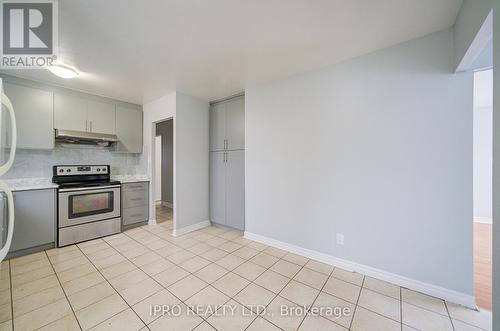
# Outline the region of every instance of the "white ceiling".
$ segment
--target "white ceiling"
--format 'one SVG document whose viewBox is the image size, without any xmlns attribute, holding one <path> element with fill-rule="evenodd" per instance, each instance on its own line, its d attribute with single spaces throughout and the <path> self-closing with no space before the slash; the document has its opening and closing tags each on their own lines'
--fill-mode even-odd
<svg viewBox="0 0 500 331">
<path fill-rule="evenodd" d="M 9 74 L 55 84 L 136 103 L 147 102 L 175 90 L 205 99 L 212 100 L 233 94 L 250 86 L 333 64 L 350 58 L 450 27 L 454 24 L 463 0 L 154 0 L 59 0 L 59 35 L 61 59 L 82 71 L 82 77 L 72 80 L 61 79 L 44 70 L 4 71 Z"/>
</svg>

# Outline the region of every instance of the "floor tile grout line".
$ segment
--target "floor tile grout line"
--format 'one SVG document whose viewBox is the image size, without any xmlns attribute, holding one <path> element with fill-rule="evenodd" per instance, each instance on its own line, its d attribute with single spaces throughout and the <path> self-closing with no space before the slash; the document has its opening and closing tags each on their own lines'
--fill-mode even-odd
<svg viewBox="0 0 500 331">
<path fill-rule="evenodd" d="M 78 326 L 79 326 L 80 330 L 84 330 L 83 329 L 80 324 L 80 323 L 77 318 L 74 310 L 70 303 L 67 295 L 65 290 L 62 285 L 51 261 L 49 259 L 49 263 L 53 270 L 55 276 L 58 282 L 59 286 L 63 292 L 64 295 L 67 303 L 70 308 L 72 312 L 73 316 L 77 322 Z M 50 325 L 50 324 L 59 320 L 60 320 L 66 316 L 63 316 L 63 317 L 37 328 L 38 329 Z M 44 252 L 48 260 L 48 256 L 45 250 Z M 37 308 L 38 309 L 42 307 Z"/>
<path fill-rule="evenodd" d="M 122 252 L 117 251 L 115 247 L 109 242 L 105 240 L 102 241 L 108 246 L 118 253 L 123 256 L 121 253 Z M 268 270 L 276 263 L 280 260 L 282 260 L 282 257 L 283 257 L 287 254 L 285 254 L 280 258 L 276 256 L 273 257 L 277 258 L 279 259 L 268 268 L 261 273 L 257 278 Z M 85 257 L 87 257 L 85 258 L 91 262 L 94 266 L 95 267 L 92 260 L 91 261 L 88 255 L 87 255 L 82 251 L 81 250 L 81 248 L 77 246 Z M 136 267 L 142 271 L 143 271 L 142 269 L 128 258 L 124 256 L 124 258 L 132 263 Z M 144 245 L 133 238 L 126 234 L 124 234 L 132 240 L 136 241 L 139 244 L 144 246 Z M 245 260 L 246 261 L 240 264 L 240 265 L 248 261 L 258 254 L 258 253 L 253 256 L 252 256 Z M 249 242 L 244 245 L 241 245 L 238 249 L 242 248 L 246 246 L 252 242 Z M 191 274 L 196 277 L 197 276 L 193 274 L 195 273 L 188 270 L 185 270 L 189 273 L 187 274 Z M 154 250 L 148 247 L 145 247 L 151 252 L 155 252 Z M 225 253 L 232 254 L 237 250 L 237 249 L 230 252 L 225 251 L 227 252 Z M 270 246 L 267 247 L 260 251 L 261 252 L 263 253 L 268 247 L 272 247 Z M 108 255 L 110 256 L 105 256 L 97 259 L 104 258 L 114 255 L 112 254 Z M 181 249 L 188 250 L 189 247 L 183 248 L 185 247 L 180 247 Z M 197 292 L 190 297 L 185 300 L 187 300 L 198 293 L 200 292 Z M 228 274 L 227 273 L 223 275 L 219 278 L 221 278 Z M 299 271 L 294 274 L 294 276 L 302 269 L 302 267 Z M 205 287 L 200 290 L 201 291 L 207 287 L 206 285 Z M 202 241 L 198 241 L 198 243 L 203 243 Z M 213 262 L 209 261 L 212 263 L 214 263 L 218 261 L 218 260 Z M 231 270 L 227 272 L 232 272 L 235 268 L 232 270 Z M 225 240 L 228 241 L 232 241 L 233 237 L 231 240 Z M 198 256 L 197 254 L 193 253 L 194 255 Z M 151 278 L 152 278 L 149 274 L 147 275 Z M 250 283 L 253 283 L 253 281 L 250 281 Z M 165 239 L 161 238 L 159 238 L 163 240 Z M 143 253 L 145 254 L 149 253 L 148 251 L 147 253 Z M 107 280 L 105 277 L 103 278 L 106 280 Z M 218 280 L 215 280 L 212 284 L 216 281 Z M 184 302 L 182 299 L 181 302 Z M 176 264 L 176 265 L 180 267 L 180 266 Z M 153 279 L 153 281 L 157 281 L 155 280 Z M 259 286 L 261 285 L 255 284 Z M 196 245 L 195 243 L 193 246 Z M 179 298 L 178 298 L 179 300 L 181 299 Z M 194 240 L 196 241 L 195 238 Z M 199 268 L 202 269 L 204 268 Z M 186 276 L 187 277 L 190 275 Z M 182 279 L 178 280 L 179 281 Z M 225 231 L 224 233 L 226 233 Z M 225 239 L 224 237 L 223 239 Z M 220 246 L 219 244 L 218 246 Z M 178 245 L 177 247 L 179 247 Z M 256 251 L 258 251 L 257 249 Z M 289 260 L 288 262 L 290 262 Z M 292 261 L 291 263 L 293 263 Z"/>
<path fill-rule="evenodd" d="M 187 300 L 188 300 L 202 291 L 208 287 L 212 287 L 216 290 L 227 296 L 227 295 L 212 285 L 218 280 L 225 276 L 229 273 L 233 271 L 235 268 L 233 270 L 229 270 L 217 264 L 216 262 L 222 259 L 228 255 L 233 254 L 225 251 L 227 254 L 223 257 L 215 261 L 211 261 L 206 259 L 199 255 L 192 252 L 191 253 L 206 260 L 210 261 L 210 264 L 215 264 L 227 271 L 224 275 L 221 276 L 211 283 L 205 282 L 204 280 L 200 279 L 208 285 L 204 287 L 184 300 L 181 299 L 174 294 L 170 292 L 167 288 L 160 284 L 162 286 L 185 305 L 187 306 Z M 188 275 L 178 280 L 169 286 L 171 286 L 180 281 L 192 275 L 197 278 L 199 278 L 194 273 L 204 268 L 204 267 L 194 272 L 190 272 L 190 271 L 183 268 L 178 264 L 168 259 L 168 255 L 167 257 L 161 257 L 166 259 L 187 272 L 188 272 Z M 208 321 L 211 315 L 207 317 L 196 315 L 202 319 L 202 322 L 198 325 L 200 325 L 204 322 L 206 322 L 213 327 Z M 181 247 L 172 242 L 169 242 L 180 249 L 187 250 L 191 247 L 198 244 L 195 244 L 186 248 Z M 126 233 L 125 234 L 131 239 L 142 245 L 144 245 Z M 246 260 L 244 259 L 242 260 L 246 261 L 237 266 L 239 266 L 246 262 L 250 259 L 254 257 L 253 256 Z M 188 236 L 187 239 L 190 238 L 200 243 L 204 243 Z M 229 300 L 226 301 L 225 304 L 234 299 L 228 296 Z M 241 249 L 251 243 L 250 242 L 240 247 Z M 155 252 L 156 250 L 146 247 L 151 251 Z M 215 246 L 208 245 L 215 249 L 217 247 Z M 164 239 L 160 237 L 160 239 L 168 241 L 169 240 Z M 188 260 L 181 262 L 181 264 L 184 262 Z M 228 241 L 233 241 L 231 240 L 225 240 Z M 145 230 L 143 231 L 150 232 Z M 226 239 L 221 237 L 219 238 Z M 154 235 L 154 233 L 150 233 Z M 209 240 L 213 238 L 207 239 Z M 225 233 L 228 231 L 224 232 Z M 212 236 L 215 237 L 217 236 Z M 176 253 L 172 254 L 173 255 Z"/>
<path fill-rule="evenodd" d="M 301 266 L 301 267 L 298 271 L 294 273 L 292 277 L 288 277 L 283 275 L 282 276 L 289 278 L 288 282 L 286 283 L 278 293 L 273 292 L 254 282 L 258 278 L 268 271 L 273 271 L 270 269 L 282 259 L 286 254 L 280 258 L 273 255 L 267 254 L 274 257 L 279 259 L 273 263 L 266 269 L 256 278 L 235 295 L 235 296 L 248 287 L 252 283 L 255 285 L 263 288 L 274 294 L 274 297 L 270 301 L 265 307 L 267 309 L 272 302 L 278 297 L 282 298 L 291 302 L 293 301 L 284 298 L 279 295 L 283 290 L 293 279 L 305 266 L 305 264 Z M 263 317 L 261 313 L 258 313 L 256 318 L 247 326 L 247 328 L 251 326 L 256 319 L 260 316 L 268 322 L 274 325 L 275 324 Z M 236 300 L 233 300 L 244 306 L 246 306 Z M 260 252 L 266 254 L 268 253 L 264 253 L 265 248 Z M 292 302 L 296 305 L 298 303 Z M 273 246 L 265 245 L 271 247 Z M 292 263 L 294 262 L 286 261 Z M 278 328 L 283 329 L 278 326 Z M 301 322 L 302 323 L 303 319 Z"/>
<path fill-rule="evenodd" d="M 360 289 L 357 300 L 355 304 L 355 310 L 352 317 L 351 322 L 348 329 L 350 330 L 354 321 L 357 309 L 359 305 L 359 301 L 361 296 L 362 291 L 365 280 L 365 276 L 363 275 L 362 283 L 361 284 Z"/>
<path fill-rule="evenodd" d="M 455 327 L 449 311 L 448 306 L 445 300 L 444 303 L 448 316 L 450 322 L 452 327 L 453 331 L 455 331 Z"/>
<path fill-rule="evenodd" d="M 133 264 L 137 268 L 146 274 L 150 278 L 165 290 L 167 291 L 182 303 L 186 304 L 182 299 L 178 297 L 173 293 L 166 287 L 151 276 L 145 272 L 138 266 L 128 258 L 115 248 L 107 241 L 105 242 L 114 249 L 127 260 Z M 151 253 L 156 251 L 144 245 L 138 241 L 134 238 L 129 236 L 125 231 L 124 234 L 125 236 L 148 249 Z M 186 270 L 189 274 L 179 280 L 168 286 L 170 286 L 192 275 L 193 274 Z M 158 291 L 138 302 L 139 303 L 154 295 L 160 291 Z M 195 295 L 201 291 L 210 285 L 208 284 L 199 291 L 192 295 Z M 147 326 L 149 325 L 138 316 L 141 321 Z M 130 307 L 136 315 L 135 311 L 132 306 L 131 306 L 124 300 Z M 185 270 L 183 268 L 171 261 L 169 261 L 173 264 Z M 150 324 L 157 320 L 156 319 L 148 324 Z M 142 254 L 143 255 L 149 253 L 149 252 Z M 200 317 L 203 321 L 205 320 L 201 317 Z M 192 276 L 196 277 L 195 275 Z"/>
<path fill-rule="evenodd" d="M 401 327 L 400 325 L 401 331 L 403 331 L 403 308 L 402 293 L 402 289 L 403 288 L 399 287 L 399 292 L 400 306 L 401 322 Z"/>
<path fill-rule="evenodd" d="M 40 290 L 38 288 L 36 291 L 22 297 L 16 300 L 17 301 L 22 300 L 31 296 L 34 295 L 38 294 L 46 290 L 51 289 L 58 286 L 58 285 L 54 285 Z M 46 305 L 39 307 L 24 313 L 18 316 L 21 316 L 31 312 L 35 310 L 43 307 L 49 304 L 46 304 Z M 54 275 L 55 277 L 55 273 L 38 279 L 33 281 L 37 281 L 43 279 L 48 278 Z M 12 307 L 14 302 L 13 297 L 12 289 L 11 288 Z M 14 316 L 13 311 L 13 307 L 12 310 L 12 317 Z M 25 283 L 21 285 L 24 285 L 29 283 Z M 58 281 L 59 287 L 60 285 L 60 283 Z"/>
<path fill-rule="evenodd" d="M 316 290 L 318 290 L 306 284 L 294 279 L 294 278 L 303 268 L 307 268 L 309 270 L 316 271 L 306 267 L 307 262 L 311 259 L 305 258 L 308 260 L 303 265 L 299 265 L 296 263 L 283 259 L 283 257 L 292 252 L 290 252 L 283 250 L 286 253 L 280 257 L 265 252 L 266 249 L 270 247 L 274 248 L 273 246 L 265 245 L 265 247 L 261 250 L 255 250 L 259 252 L 253 256 L 247 259 L 242 263 L 235 268 L 234 268 L 228 272 L 234 273 L 233 271 L 237 268 L 243 264 L 247 262 L 251 262 L 250 260 L 261 253 L 263 253 L 278 259 L 277 261 L 276 261 L 255 278 L 253 281 L 251 281 L 247 279 L 250 283 L 238 292 L 231 298 L 229 299 L 233 300 L 239 304 L 243 306 L 246 306 L 233 298 L 246 288 L 252 283 L 257 286 L 262 287 L 262 286 L 254 282 L 257 279 L 263 274 L 267 271 L 271 269 L 275 264 L 281 260 L 284 261 L 294 264 L 300 267 L 300 269 L 292 275 L 292 276 L 282 289 L 281 289 L 279 293 L 277 294 L 271 291 L 269 291 L 276 295 L 274 297 L 266 306 L 266 307 L 277 297 L 278 297 L 282 290 L 293 280 L 294 280 L 304 285 L 312 288 Z M 242 249 L 240 248 L 246 247 L 252 243 L 252 240 L 241 247 L 237 249 Z M 261 314 L 257 314 L 256 318 L 246 327 L 248 328 Z M 232 255 L 236 250 L 235 250 L 231 252 L 225 252 Z M 189 250 L 189 247 L 185 248 L 181 247 L 179 247 L 185 250 Z M 185 300 L 187 300 L 198 293 L 200 292 L 197 292 L 187 299 Z M 225 239 L 225 238 L 218 236 L 220 235 L 215 235 L 215 237 L 219 237 L 220 238 Z M 232 240 L 232 239 L 227 240 L 227 238 L 226 241 L 234 242 Z M 331 273 L 330 271 L 329 278 L 333 272 L 333 268 Z M 215 246 L 215 248 L 219 247 L 220 246 L 224 244 L 221 244 L 221 245 Z M 220 259 L 213 262 L 211 262 L 217 264 L 216 262 L 220 260 Z M 226 272 L 226 274 L 220 277 L 219 279 L 228 274 Z M 288 278 L 289 277 L 281 274 L 280 275 Z M 318 293 L 318 296 L 321 292 L 321 289 Z M 201 292 L 204 288 L 200 290 Z M 302 321 L 306 318 L 304 316 L 304 318 Z M 270 323 L 274 325 L 271 321 Z M 198 256 L 200 255 L 194 254 Z M 267 289 L 263 287 L 263 288 L 267 290 Z M 223 233 L 227 233 L 227 230 L 226 232 Z M 178 247 L 180 246 L 175 245 Z M 279 296 L 282 298 L 284 297 Z M 262 267 L 261 264 L 260 267 Z M 213 281 L 212 284 L 214 283 Z"/>
<path fill-rule="evenodd" d="M 333 267 L 328 276 L 326 280 L 321 288 L 318 293 L 316 297 L 311 304 L 310 308 L 307 310 L 311 311 L 310 310 L 314 305 L 318 298 L 321 294 L 328 281 L 332 275 L 335 268 L 336 267 Z M 307 316 L 307 312 L 306 314 L 302 320 L 297 328 L 297 330 L 300 329 L 300 328 Z M 295 274 L 294 277 L 296 276 Z M 338 324 L 337 322 L 336 324 Z M 305 268 L 305 265 L 304 266 Z"/>
<path fill-rule="evenodd" d="M 166 239 L 159 234 L 149 231 L 145 229 L 141 229 L 141 231 L 143 231 L 150 235 L 157 237 L 159 239 L 164 240 L 169 243 L 177 247 L 182 250 L 187 251 L 188 251 L 195 256 L 205 259 L 203 256 L 199 255 L 201 253 L 196 253 L 194 252 L 189 250 L 189 248 L 193 247 L 199 244 L 203 244 L 208 245 L 205 242 L 210 239 L 202 240 L 196 239 L 194 235 L 186 237 L 184 240 L 192 239 L 192 240 L 197 242 L 198 243 L 192 245 L 186 246 L 179 246 L 175 243 L 177 242 L 172 242 L 167 239 Z M 239 257 L 240 259 L 241 257 L 240 256 L 233 254 L 238 250 L 248 246 L 252 244 L 252 241 L 244 243 L 233 241 L 234 240 L 239 237 L 234 237 L 230 239 L 226 239 L 226 238 L 220 236 L 227 232 L 227 231 L 216 235 L 212 235 L 209 233 L 205 233 L 215 238 L 216 237 L 220 238 L 226 241 L 224 242 L 226 243 L 231 242 L 240 245 L 238 249 L 230 251 L 231 252 L 225 251 L 226 255 L 234 255 Z M 253 283 L 260 287 L 260 285 L 255 283 L 254 281 L 260 277 L 263 273 L 269 270 L 270 270 L 270 268 L 281 260 L 291 263 L 297 264 L 293 262 L 284 259 L 284 256 L 286 256 L 286 254 L 280 257 L 278 257 L 272 254 L 268 254 L 275 257 L 279 259 L 268 268 L 263 271 L 259 276 L 253 280 L 250 280 L 246 279 L 251 283 Z M 135 241 L 136 242 L 140 245 L 144 247 L 149 251 L 143 254 L 146 254 L 152 252 L 157 254 L 156 251 L 157 250 L 161 248 L 156 249 L 156 250 L 151 248 L 131 237 L 127 235 L 128 238 Z M 306 264 L 302 265 L 298 272 L 295 273 L 292 277 L 287 283 L 288 285 L 292 279 L 300 283 L 310 287 L 308 284 L 305 284 L 298 280 L 293 279 L 305 266 L 306 268 L 307 261 Z M 105 242 L 108 247 L 110 247 L 119 254 L 123 256 L 120 251 L 117 251 L 117 249 L 107 241 L 103 240 L 104 244 Z M 272 247 L 273 246 L 264 245 L 267 246 L 262 249 L 256 249 L 257 253 L 258 254 L 262 253 L 267 254 L 269 253 L 265 252 L 268 247 Z M 243 262 L 235 268 L 227 272 L 232 272 L 241 265 L 252 259 L 255 255 L 251 257 L 246 259 L 241 259 L 246 260 Z M 130 260 L 133 258 L 129 258 L 125 257 L 125 259 L 132 263 L 134 266 L 144 272 L 142 268 Z M 402 296 L 402 287 L 400 287 L 400 305 L 401 315 L 402 313 L 402 309 L 401 307 L 403 303 Z M 189 276 L 191 273 L 194 277 L 198 277 L 194 274 L 198 271 L 204 268 L 204 267 L 193 272 L 186 270 Z M 12 296 L 13 296 L 12 291 L 12 277 L 10 274 L 11 290 L 11 307 L 13 303 Z M 450 320 L 452 320 L 451 316 L 449 312 L 447 303 L 443 300 L 445 304 L 447 311 L 448 316 Z M 438 313 L 436 312 L 417 305 L 414 305 L 414 306 L 434 313 Z M 48 259 L 51 266 L 54 271 L 55 271 L 53 266 L 54 262 L 49 257 Z M 217 247 L 219 247 L 225 243 L 220 244 L 215 246 L 209 245 L 211 248 L 214 248 L 221 249 Z M 152 277 L 155 275 L 149 275 L 151 274 L 145 272 L 149 277 L 149 278 L 153 278 L 153 281 L 157 281 Z M 55 274 L 59 281 L 59 283 L 62 287 L 62 284 L 59 279 L 57 271 Z M 219 260 L 213 261 L 209 260 L 210 264 L 214 264 Z M 12 264 L 9 263 L 9 272 L 11 273 Z M 162 255 L 162 258 L 171 262 L 168 258 L 169 257 L 163 257 Z M 364 278 L 362 283 L 361 290 L 364 288 Z M 89 257 L 84 253 L 83 253 L 87 260 L 89 260 Z M 60 260 L 62 261 L 57 261 L 57 263 L 61 263 L 67 260 Z M 382 295 L 386 295 L 383 293 L 379 293 L 381 292 L 373 291 Z M 180 267 L 181 268 L 179 264 L 173 263 L 175 265 Z M 332 273 L 332 271 L 329 276 L 329 278 L 332 277 Z M 344 280 L 333 276 L 333 277 L 339 279 L 343 281 L 346 281 Z M 109 284 L 109 282 L 105 276 L 104 279 L 108 282 Z M 321 293 L 321 292 L 324 287 L 324 284 L 323 286 L 319 293 Z M 167 230 L 163 235 L 168 235 L 166 232 L 168 232 Z M 208 283 L 209 285 L 213 284 L 216 280 L 214 282 L 210 283 Z M 401 325 L 403 324 L 402 319 L 401 317 Z M 385 316 L 377 313 L 377 314 L 382 316 L 385 317 Z M 413 305 L 413 303 L 407 303 L 411 305 Z M 220 278 L 224 277 L 224 275 L 223 274 Z M 48 256 L 47 252 L 46 254 L 45 252 L 46 256 Z M 154 264 L 154 261 L 150 262 Z M 358 303 L 359 301 L 359 295 L 358 297 Z M 199 292 L 196 293 L 192 295 L 195 295 Z M 181 264 L 185 262 L 186 260 L 185 261 L 181 263 Z M 105 258 L 107 257 L 103 257 L 101 258 Z M 282 275 L 286 277 L 288 276 Z M 452 324 L 453 326 L 453 322 L 451 322 Z M 70 267 L 68 270 L 71 269 Z M 99 269 L 96 270 L 100 271 Z M 165 288 L 164 286 L 161 287 Z M 358 304 L 355 305 L 358 306 Z M 182 239 L 181 242 L 183 241 Z M 51 275 L 47 276 L 48 277 Z M 287 286 L 286 284 L 285 287 Z M 317 295 L 316 298 L 318 297 Z"/>
<path fill-rule="evenodd" d="M 137 314 L 129 304 L 123 297 L 119 292 L 109 281 L 93 263 L 85 254 L 81 249 L 81 248 L 77 246 L 80 250 L 94 267 L 95 267 L 97 271 L 113 289 L 116 293 L 125 303 L 134 313 L 145 326 L 147 326 Z M 97 326 L 105 322 L 110 319 L 128 309 L 126 308 L 109 317 L 95 325 L 92 328 Z M 98 303 L 110 297 L 115 294 L 115 293 L 113 294 L 95 302 L 87 307 L 91 307 L 90 306 Z M 106 241 L 106 243 L 111 247 L 113 246 L 109 245 Z M 76 313 L 75 316 L 76 318 Z"/>
</svg>

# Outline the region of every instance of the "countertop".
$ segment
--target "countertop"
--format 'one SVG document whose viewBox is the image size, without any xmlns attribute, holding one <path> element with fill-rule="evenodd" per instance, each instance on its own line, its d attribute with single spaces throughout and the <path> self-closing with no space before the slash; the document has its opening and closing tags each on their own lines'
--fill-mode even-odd
<svg viewBox="0 0 500 331">
<path fill-rule="evenodd" d="M 136 175 L 112 175 L 111 178 L 112 180 L 116 180 L 121 182 L 122 183 L 144 182 L 149 182 L 149 179 L 147 175 L 143 175 L 140 174 Z"/>
<path fill-rule="evenodd" d="M 7 179 L 3 181 L 9 186 L 9 188 L 13 191 L 39 190 L 40 189 L 56 189 L 59 185 L 52 183 L 51 178 L 22 178 L 20 179 Z"/>
<path fill-rule="evenodd" d="M 5 179 L 4 181 L 9 187 L 13 191 L 39 190 L 42 189 L 57 189 L 58 185 L 52 182 L 52 178 L 22 178 L 20 179 Z M 149 181 L 148 175 L 116 175 L 111 177 L 113 180 L 117 180 L 123 183 L 144 182 Z"/>
</svg>

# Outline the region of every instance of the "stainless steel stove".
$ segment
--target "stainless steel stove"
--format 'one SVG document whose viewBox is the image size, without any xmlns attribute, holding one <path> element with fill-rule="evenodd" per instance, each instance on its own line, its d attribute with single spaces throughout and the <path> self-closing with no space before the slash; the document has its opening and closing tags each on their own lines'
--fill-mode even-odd
<svg viewBox="0 0 500 331">
<path fill-rule="evenodd" d="M 58 184 L 58 247 L 64 246 L 109 235 L 121 232 L 121 187 L 120 182 L 110 180 L 110 165 L 58 165 L 53 167 L 53 182 Z"/>
</svg>

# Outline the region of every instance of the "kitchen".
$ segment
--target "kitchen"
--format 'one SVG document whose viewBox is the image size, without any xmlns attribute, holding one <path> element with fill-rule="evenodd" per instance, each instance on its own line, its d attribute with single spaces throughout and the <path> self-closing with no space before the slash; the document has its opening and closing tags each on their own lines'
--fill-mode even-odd
<svg viewBox="0 0 500 331">
<path fill-rule="evenodd" d="M 149 179 L 140 168 L 142 148 L 142 106 L 136 105 L 6 75 L 2 75 L 4 93 L 9 96 L 15 110 L 17 126 L 17 154 L 11 171 L 4 177 L 14 194 L 16 221 L 9 257 L 14 257 L 58 246 L 62 246 L 120 232 L 126 228 L 147 224 L 149 217 L 148 187 Z M 69 186 L 73 181 L 71 192 L 79 192 L 83 186 L 113 185 L 112 191 L 100 190 L 83 190 L 86 201 L 77 201 L 74 196 L 57 189 L 62 184 Z M 85 211 L 80 211 L 80 217 L 68 216 L 68 207 L 85 204 Z M 71 230 L 78 234 L 72 234 L 73 239 L 57 242 L 64 231 Z M 5 146 L 9 149 L 9 134 L 5 134 Z M 105 223 L 112 218 L 116 219 L 114 225 Z M 74 184 L 86 181 L 85 185 Z M 77 224 L 88 224 L 73 228 Z M 67 220 L 64 227 L 62 219 Z M 54 169 L 59 164 L 61 169 Z M 98 167 L 89 165 L 103 165 Z"/>
</svg>

